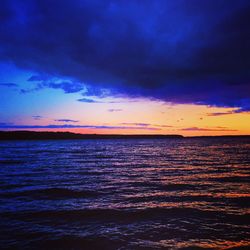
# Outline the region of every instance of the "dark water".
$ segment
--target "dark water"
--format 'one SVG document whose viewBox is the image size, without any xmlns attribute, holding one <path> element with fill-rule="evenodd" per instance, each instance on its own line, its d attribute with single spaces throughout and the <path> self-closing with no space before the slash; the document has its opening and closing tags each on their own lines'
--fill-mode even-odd
<svg viewBox="0 0 250 250">
<path fill-rule="evenodd" d="M 249 203 L 250 139 L 173 139 L 151 140 L 96 140 L 0 142 L 0 193 L 1 197 L 0 210 L 0 248 L 26 249 L 250 249 Z"/>
</svg>

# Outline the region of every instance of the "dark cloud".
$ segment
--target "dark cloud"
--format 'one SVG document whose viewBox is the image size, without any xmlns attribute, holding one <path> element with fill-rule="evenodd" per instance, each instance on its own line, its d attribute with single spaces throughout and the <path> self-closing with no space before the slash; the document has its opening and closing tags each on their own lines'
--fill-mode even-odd
<svg viewBox="0 0 250 250">
<path fill-rule="evenodd" d="M 40 86 L 54 88 L 63 89 L 65 93 L 75 93 L 83 90 L 82 83 L 92 86 L 92 95 L 104 95 L 99 89 L 109 89 L 112 95 L 121 94 L 133 97 L 148 97 L 176 103 L 191 103 L 242 108 L 249 107 L 250 99 L 250 31 L 249 27 L 250 19 L 250 2 L 246 0 L 212 0 L 208 1 L 192 0 L 188 1 L 184 0 L 169 1 L 161 0 L 150 1 L 72 0 L 33 0 L 2 0 L 1 4 L 0 51 L 2 60 L 10 60 L 18 66 L 35 71 L 43 75 L 49 75 L 74 78 L 75 81 L 52 82 L 36 77 L 31 77 L 30 81 L 40 81 Z"/>
<path fill-rule="evenodd" d="M 151 124 L 149 123 L 133 123 L 123 122 L 125 123 L 121 123 L 121 125 L 128 125 L 139 126 L 143 126 L 148 127 L 146 126 L 151 126 Z"/>
<path fill-rule="evenodd" d="M 217 116 L 228 115 L 233 114 L 246 113 L 250 113 L 250 107 L 247 106 L 243 108 L 237 108 L 237 109 L 224 112 L 218 112 L 208 113 L 207 116 Z"/>
<path fill-rule="evenodd" d="M 119 112 L 123 111 L 123 109 L 108 109 L 108 112 Z"/>
<path fill-rule="evenodd" d="M 108 103 L 112 104 L 116 103 L 120 103 L 131 102 L 129 101 L 116 101 L 100 100 L 101 99 L 97 100 L 90 98 L 82 97 L 84 98 L 77 99 L 77 101 L 85 103 Z"/>
<path fill-rule="evenodd" d="M 79 102 L 88 103 L 104 103 L 102 101 L 98 101 L 93 99 L 87 98 L 82 98 L 78 99 Z"/>
<path fill-rule="evenodd" d="M 3 126 L 10 126 L 14 124 L 12 123 L 0 122 L 0 127 Z"/>
<path fill-rule="evenodd" d="M 39 75 L 35 75 L 31 76 L 31 77 L 27 79 L 27 81 L 32 82 L 34 82 L 47 81 L 51 78 L 49 76 Z"/>
<path fill-rule="evenodd" d="M 98 88 L 94 86 L 86 86 L 86 88 L 82 94 L 84 95 L 82 96 L 95 96 L 100 98 L 104 98 L 110 96 L 111 94 L 111 92 L 109 90 L 101 88 Z M 113 94 L 114 96 L 114 93 Z"/>
<path fill-rule="evenodd" d="M 123 123 L 119 123 L 122 125 L 126 125 L 141 126 L 147 127 L 151 126 L 154 127 L 169 128 L 174 126 L 166 125 L 153 124 L 147 123 L 131 123 L 125 122 Z"/>
<path fill-rule="evenodd" d="M 170 128 L 174 126 L 169 125 L 165 125 L 153 124 L 153 126 L 158 127 L 166 128 Z"/>
<path fill-rule="evenodd" d="M 14 83 L 0 83 L 0 86 L 9 87 L 18 87 L 18 85 Z"/>
<path fill-rule="evenodd" d="M 74 81 L 69 80 L 53 79 L 53 78 L 51 79 L 49 78 L 45 80 L 41 78 L 40 79 L 35 76 L 32 76 L 32 77 L 28 79 L 28 81 L 35 82 L 36 84 L 35 88 L 28 90 L 25 91 L 31 91 L 38 90 L 46 88 L 58 89 L 62 89 L 64 92 L 65 93 L 76 93 L 81 91 L 84 89 L 84 85 L 82 83 Z"/>
<path fill-rule="evenodd" d="M 82 97 L 84 98 L 77 99 L 77 101 L 85 103 L 107 103 L 111 104 L 128 103 L 138 102 L 138 100 L 126 100 L 112 101 L 106 100 L 101 98 L 104 98 L 99 96 L 98 95 L 98 100 L 87 97 Z M 85 96 L 85 93 L 83 93 L 83 96 Z M 97 97 L 97 96 L 93 96 L 95 97 Z M 90 95 L 92 96 L 94 95 Z"/>
<path fill-rule="evenodd" d="M 140 126 L 118 126 L 98 125 L 83 125 L 67 124 L 57 125 L 53 124 L 47 125 L 14 125 L 10 124 L 0 123 L 0 129 L 67 129 L 82 128 L 101 129 L 118 129 L 137 130 L 149 130 L 151 131 L 156 130 L 160 130 L 160 128 L 148 127 Z"/>
<path fill-rule="evenodd" d="M 41 85 L 41 87 L 45 88 L 46 87 L 56 89 L 63 89 L 65 93 L 76 93 L 82 90 L 83 90 L 84 87 L 83 84 L 82 84 L 78 82 L 67 81 L 53 82 L 47 81 L 49 82 L 43 82 Z"/>
<path fill-rule="evenodd" d="M 64 122 L 71 122 L 75 123 L 79 122 L 79 120 L 65 119 L 57 119 L 53 121 Z"/>
<path fill-rule="evenodd" d="M 188 128 L 184 128 L 179 130 L 182 131 L 226 131 L 230 132 L 237 131 L 239 130 L 232 129 L 228 129 L 224 127 L 208 128 L 191 127 L 190 127 Z"/>
<path fill-rule="evenodd" d="M 36 91 L 40 90 L 40 88 L 33 88 L 31 89 L 21 89 L 20 88 L 19 93 L 24 94 L 30 93 Z"/>
<path fill-rule="evenodd" d="M 36 120 L 41 120 L 43 117 L 39 115 L 35 115 L 31 117 Z"/>
</svg>

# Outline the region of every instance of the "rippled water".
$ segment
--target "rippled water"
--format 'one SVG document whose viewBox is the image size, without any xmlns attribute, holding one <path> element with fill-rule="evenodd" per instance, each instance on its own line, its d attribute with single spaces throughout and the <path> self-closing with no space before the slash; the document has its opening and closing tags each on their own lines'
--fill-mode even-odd
<svg viewBox="0 0 250 250">
<path fill-rule="evenodd" d="M 33 249 L 181 249 L 229 249 L 250 249 L 249 203 L 250 139 L 230 139 L 193 139 L 99 140 L 39 141 L 0 142 L 0 193 L 1 197 L 0 210 L 0 248 Z"/>
</svg>

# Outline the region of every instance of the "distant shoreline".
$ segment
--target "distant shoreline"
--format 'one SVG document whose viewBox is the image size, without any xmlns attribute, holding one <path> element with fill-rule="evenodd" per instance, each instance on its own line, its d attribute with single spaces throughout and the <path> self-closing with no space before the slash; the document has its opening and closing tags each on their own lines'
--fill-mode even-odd
<svg viewBox="0 0 250 250">
<path fill-rule="evenodd" d="M 113 134 L 83 134 L 68 132 L 51 132 L 21 131 L 0 131 L 0 140 L 62 140 L 85 139 L 167 139 L 165 138 L 173 139 L 196 138 L 250 138 L 250 135 L 232 135 L 210 136 L 195 136 L 185 137 L 181 135 L 175 134 L 160 135 L 150 134 L 137 134 L 133 135 Z"/>
<path fill-rule="evenodd" d="M 173 138 L 183 138 L 183 136 L 181 135 L 151 135 L 153 134 L 148 135 L 142 134 L 133 135 L 111 134 L 83 134 L 68 132 L 46 132 L 26 131 L 0 131 L 0 140 L 46 140 L 53 139 L 59 140 L 86 139 L 152 139 Z"/>
</svg>

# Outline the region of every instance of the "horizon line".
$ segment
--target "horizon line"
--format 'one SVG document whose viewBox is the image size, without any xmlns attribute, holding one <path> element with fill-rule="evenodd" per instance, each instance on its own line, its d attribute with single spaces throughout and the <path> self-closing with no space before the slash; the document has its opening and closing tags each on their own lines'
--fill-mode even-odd
<svg viewBox="0 0 250 250">
<path fill-rule="evenodd" d="M 175 136 L 181 138 L 186 138 L 205 137 L 250 137 L 250 134 L 235 135 L 231 134 L 221 135 L 201 135 L 187 136 L 180 134 L 111 134 L 91 133 L 78 133 L 67 131 L 42 131 L 22 130 L 0 130 L 0 133 L 23 133 L 23 132 L 27 133 L 36 134 L 40 133 L 59 134 L 69 134 L 73 135 L 90 136 L 99 136 L 103 137 L 108 136 L 119 136 L 124 137 L 147 136 L 154 137 Z"/>
</svg>

